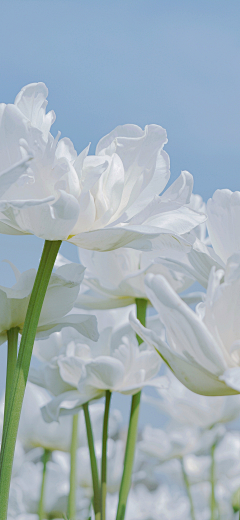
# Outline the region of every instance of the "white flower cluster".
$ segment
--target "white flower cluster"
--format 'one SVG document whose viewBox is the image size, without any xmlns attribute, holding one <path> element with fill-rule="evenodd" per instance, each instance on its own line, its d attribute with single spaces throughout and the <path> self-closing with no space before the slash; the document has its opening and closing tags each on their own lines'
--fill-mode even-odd
<svg viewBox="0 0 240 520">
<path fill-rule="evenodd" d="M 163 430 L 146 425 L 138 438 L 132 477 L 132 485 L 127 505 L 126 520 L 157 520 L 161 517 L 165 520 L 192 520 L 190 496 L 192 501 L 196 520 L 209 519 L 211 514 L 212 470 L 214 465 L 214 489 L 219 520 L 234 520 L 235 516 L 232 504 L 233 495 L 240 488 L 240 433 L 225 427 L 228 421 L 238 418 L 240 414 L 240 396 L 226 396 L 216 398 L 197 396 L 183 386 L 171 373 L 167 372 L 170 388 L 158 390 L 159 398 L 144 397 L 145 401 L 156 409 L 162 409 L 168 417 L 168 421 Z M 69 490 L 71 427 L 71 416 L 60 417 L 59 422 L 45 423 L 40 409 L 50 400 L 48 392 L 31 383 L 28 383 L 21 417 L 10 492 L 8 520 L 38 520 L 38 512 L 43 466 L 42 458 L 44 448 L 51 452 L 47 466 L 45 500 L 45 510 L 46 518 L 59 519 L 66 512 Z M 110 414 L 107 450 L 108 473 L 107 482 L 107 520 L 115 518 L 120 484 L 123 467 L 125 436 L 121 414 L 114 408 Z M 93 493 L 90 462 L 83 413 L 79 411 L 79 422 L 77 460 L 76 520 L 87 520 L 91 513 Z M 98 402 L 90 404 L 90 410 L 99 475 L 101 467 L 101 441 L 104 404 Z"/>
<path fill-rule="evenodd" d="M 233 193 L 226 189 L 217 190 L 205 206 L 200 196 L 192 193 L 193 177 L 184 170 L 175 182 L 165 189 L 170 177 L 169 157 L 163 149 L 167 141 L 166 132 L 161 126 L 149 125 L 143 129 L 129 124 L 118 127 L 100 140 L 94 155 L 89 155 L 89 145 L 78 156 L 70 139 L 51 136 L 50 129 L 56 117 L 53 111 L 46 113 L 48 90 L 42 82 L 23 87 L 13 105 L 0 104 L 0 232 L 13 235 L 33 234 L 51 243 L 65 240 L 79 247 L 79 264 L 71 262 L 58 253 L 37 325 L 33 352 L 36 361 L 31 368 L 19 426 L 8 508 L 8 520 L 58 519 L 67 513 L 72 492 L 72 418 L 78 416 L 79 423 L 75 456 L 76 470 L 74 520 L 87 520 L 96 514 L 96 482 L 104 473 L 104 429 L 106 409 L 100 399 L 116 392 L 136 398 L 145 387 L 153 387 L 158 394 L 157 399 L 143 393 L 142 399 L 169 419 L 164 430 L 147 425 L 138 435 L 129 499 L 125 498 L 126 520 L 210 520 L 233 520 L 238 512 L 238 494 L 240 487 L 240 434 L 228 424 L 240 416 L 240 337 L 240 192 Z M 134 427 L 138 427 L 133 406 L 128 433 L 124 431 L 119 410 L 110 410 L 106 448 L 106 504 L 97 520 L 119 520 L 118 497 L 121 502 L 124 473 L 129 463 L 126 442 Z M 10 342 L 11 330 L 24 337 L 24 327 L 36 274 L 34 268 L 22 273 L 11 263 L 17 282 L 12 288 L 0 287 L 0 343 Z M 11 414 L 2 402 L 3 450 L 6 443 L 6 422 Z M 87 419 L 88 402 L 93 434 L 92 446 Z M 201 290 L 194 291 L 194 282 L 201 284 Z M 93 450 L 96 462 L 94 471 Z"/>
</svg>

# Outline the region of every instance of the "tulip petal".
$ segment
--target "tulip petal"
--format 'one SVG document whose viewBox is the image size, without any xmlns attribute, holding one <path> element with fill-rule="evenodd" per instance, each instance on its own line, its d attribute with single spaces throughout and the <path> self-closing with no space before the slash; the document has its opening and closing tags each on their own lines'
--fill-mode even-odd
<svg viewBox="0 0 240 520">
<path fill-rule="evenodd" d="M 238 393 L 219 380 L 219 378 L 204 368 L 193 359 L 189 361 L 170 349 L 164 341 L 152 331 L 143 327 L 131 312 L 129 320 L 132 326 L 135 331 L 146 343 L 155 348 L 179 381 L 185 385 L 190 390 L 198 394 L 207 396 L 222 395 L 230 395 Z"/>
<path fill-rule="evenodd" d="M 80 314 L 70 314 L 64 318 L 58 319 L 57 323 L 51 322 L 44 325 L 38 327 L 37 332 L 36 339 L 42 339 L 46 338 L 51 334 L 59 331 L 66 327 L 72 327 L 84 336 L 96 342 L 99 336 L 97 328 L 97 320 L 95 316 Z"/>
<path fill-rule="evenodd" d="M 226 188 L 222 190 L 216 190 L 212 198 L 208 199 L 207 208 L 208 219 L 207 226 L 211 242 L 216 253 L 225 263 L 232 254 L 240 250 L 240 229 L 239 225 L 240 217 L 240 191 L 232 192 Z"/>
<path fill-rule="evenodd" d="M 63 393 L 53 399 L 42 408 L 41 410 L 44 420 L 48 423 L 53 421 L 57 421 L 60 415 L 71 414 L 76 414 L 79 410 L 82 404 L 86 402 L 90 399 L 98 395 L 98 391 L 92 388 L 92 392 L 91 397 L 89 394 L 85 395 L 86 394 L 80 395 L 78 390 L 74 390 Z"/>
<path fill-rule="evenodd" d="M 2 197 L 4 193 L 8 190 L 11 185 L 17 181 L 20 176 L 24 174 L 29 165 L 30 161 L 32 160 L 32 156 L 28 155 L 27 156 L 18 162 L 7 169 L 1 172 L 0 173 L 0 197 Z"/>
<path fill-rule="evenodd" d="M 159 314 L 166 328 L 169 345 L 171 346 L 172 350 L 177 350 L 179 354 L 189 359 L 196 359 L 200 365 L 214 374 L 218 375 L 227 368 L 227 365 L 222 352 L 219 346 L 204 324 L 200 320 L 198 316 L 185 304 L 161 275 L 155 275 L 148 274 L 145 279 L 146 291 L 148 297 Z"/>
<path fill-rule="evenodd" d="M 219 378 L 220 380 L 225 382 L 226 384 L 227 385 L 235 390 L 240 393 L 240 367 L 235 367 L 237 368 L 231 368 L 225 371 Z"/>
</svg>

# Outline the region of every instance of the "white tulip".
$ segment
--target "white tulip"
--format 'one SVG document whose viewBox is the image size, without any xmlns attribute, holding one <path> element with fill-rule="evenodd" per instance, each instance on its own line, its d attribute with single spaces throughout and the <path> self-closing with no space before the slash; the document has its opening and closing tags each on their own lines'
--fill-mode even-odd
<svg viewBox="0 0 240 520">
<path fill-rule="evenodd" d="M 153 405 L 162 412 L 181 424 L 188 425 L 194 427 L 207 428 L 211 428 L 218 423 L 226 423 L 239 417 L 240 413 L 240 396 L 214 396 L 214 397 L 199 395 L 191 391 L 178 380 L 170 370 L 167 370 L 166 374 L 169 381 L 169 385 L 167 389 L 157 389 L 160 399 L 151 398 L 147 396 L 143 396 L 143 400 Z"/>
<path fill-rule="evenodd" d="M 21 514 L 36 514 L 38 510 L 42 477 L 42 462 L 34 463 L 26 460 L 22 465 L 17 475 L 12 479 L 11 484 L 9 502 L 9 516 L 15 518 Z M 60 517 L 67 511 L 67 505 L 69 489 L 69 469 L 60 458 L 59 460 L 49 460 L 47 465 L 46 476 L 45 496 L 44 505 L 47 516 L 52 515 Z M 89 501 L 82 490 L 78 487 L 77 492 L 76 506 L 78 517 L 83 513 L 83 517 L 87 517 L 87 512 L 89 508 Z"/>
<path fill-rule="evenodd" d="M 168 258 L 164 263 L 165 266 L 171 268 L 185 276 L 191 276 L 199 282 L 206 289 L 211 269 L 214 265 L 218 269 L 226 270 L 228 263 L 232 261 L 232 256 L 240 252 L 240 229 L 239 225 L 240 205 L 240 192 L 232 192 L 226 188 L 222 190 L 216 190 L 212 197 L 207 201 L 206 213 L 208 217 L 207 226 L 209 236 L 207 240 L 203 235 L 198 234 L 193 244 L 191 251 L 186 254 L 185 259 L 179 258 L 175 260 Z M 203 225 L 198 227 L 203 229 Z"/>
<path fill-rule="evenodd" d="M 169 158 L 162 148 L 167 141 L 165 130 L 157 125 L 149 125 L 143 130 L 135 125 L 126 125 L 119 127 L 99 141 L 95 156 L 87 156 L 89 146 L 78 156 L 70 140 L 66 138 L 59 140 L 59 134 L 55 140 L 50 133 L 50 128 L 55 118 L 53 111 L 46 114 L 47 96 L 48 92 L 44 83 L 33 83 L 23 88 L 16 98 L 14 105 L 4 106 L 2 121 L 0 119 L 0 130 L 3 134 L 3 149 L 2 154 L 11 157 L 12 164 L 7 164 L 8 168 L 16 166 L 16 161 L 23 159 L 19 150 L 19 141 L 26 154 L 34 156 L 30 163 L 26 163 L 26 170 L 15 183 L 15 173 L 8 182 L 9 187 L 0 199 L 0 232 L 11 234 L 34 234 L 46 240 L 67 240 L 83 248 L 104 251 L 127 245 L 139 248 L 152 248 L 149 239 L 161 235 L 182 235 L 204 220 L 203 216 L 183 206 L 188 202 L 192 189 L 192 176 L 187 172 L 183 172 L 175 183 L 159 198 L 158 194 L 165 188 L 169 178 Z"/>
<path fill-rule="evenodd" d="M 225 282 L 221 284 L 222 271 L 215 272 L 214 267 L 211 273 L 205 302 L 198 305 L 196 312 L 192 311 L 178 296 L 162 276 L 148 275 L 145 280 L 148 297 L 159 314 L 161 321 L 164 326 L 161 334 L 157 335 L 154 331 L 145 328 L 132 316 L 131 321 L 136 332 L 150 345 L 155 347 L 179 380 L 192 391 L 204 395 L 228 395 L 240 392 L 240 360 L 239 356 L 240 326 L 239 304 L 240 294 L 239 262 L 229 263 L 229 270 L 225 277 Z"/>
<path fill-rule="evenodd" d="M 72 427 L 72 417 L 68 416 L 60 417 L 58 421 L 47 424 L 43 419 L 40 408 L 47 404 L 51 399 L 46 390 L 29 382 L 26 388 L 21 415 L 18 433 L 18 438 L 26 449 L 30 449 L 39 446 L 49 450 L 70 451 Z M 94 403 L 89 406 L 89 410 L 93 432 L 95 440 L 101 439 L 102 433 L 102 428 L 104 409 L 104 403 Z M 121 419 L 121 414 L 115 409 L 110 412 L 108 433 L 110 437 L 115 434 L 118 430 Z M 78 446 L 87 445 L 85 422 L 82 410 L 79 414 L 78 435 Z"/>
<path fill-rule="evenodd" d="M 51 276 L 44 301 L 39 320 L 37 331 L 37 337 L 39 338 L 48 336 L 52 332 L 60 330 L 65 327 L 72 327 L 95 340 L 98 336 L 95 316 L 75 314 L 67 315 L 72 309 L 78 294 L 79 290 L 84 274 L 84 268 L 77 264 L 72 263 L 59 268 Z M 35 269 L 31 269 L 22 273 L 11 263 L 16 279 L 16 284 L 11 288 L 0 286 L 0 344 L 4 343 L 7 339 L 7 331 L 14 327 L 19 327 L 19 332 L 22 332 L 29 301 L 36 275 Z"/>
<path fill-rule="evenodd" d="M 123 470 L 124 448 L 124 443 L 120 440 L 114 441 L 109 437 L 107 444 L 107 488 L 108 492 L 113 493 L 119 490 Z M 89 450 L 87 446 L 85 447 L 80 447 L 77 451 L 77 483 L 80 488 L 84 490 L 84 494 L 90 499 L 92 499 L 93 493 L 92 478 L 90 461 Z M 70 470 L 70 458 L 68 454 L 57 451 L 53 453 L 53 460 L 60 463 Z M 102 450 L 101 441 L 97 441 L 95 444 L 95 450 L 99 476 L 101 473 L 101 454 Z"/>
<path fill-rule="evenodd" d="M 141 484 L 130 490 L 126 508 L 126 520 L 160 520 L 176 520 L 190 520 L 188 499 L 182 493 L 170 491 L 167 486 L 161 486 L 151 493 L 144 485 Z M 117 495 L 113 495 L 107 494 L 107 520 L 112 520 L 116 515 L 118 499 Z"/>
<path fill-rule="evenodd" d="M 181 458 L 188 453 L 191 453 L 199 447 L 200 433 L 197 428 L 181 427 L 169 428 L 165 431 L 158 428 L 153 428 L 149 425 L 144 428 L 142 435 L 142 440 L 138 444 L 139 449 L 151 456 L 156 458 L 161 462 L 176 458 Z"/>
<path fill-rule="evenodd" d="M 57 354 L 55 337 L 51 336 L 48 341 L 49 349 L 53 356 L 50 360 L 44 363 L 37 369 L 30 370 L 30 380 L 35 383 L 45 388 L 53 394 L 53 399 L 42 408 L 44 419 L 48 422 L 58 419 L 58 415 L 76 413 L 82 405 L 92 399 L 102 397 L 106 390 L 133 395 L 146 385 L 162 387 L 167 384 L 165 377 L 156 377 L 162 361 L 155 350 L 143 344 L 140 349 L 132 331 L 129 336 L 122 336 L 118 330 L 114 333 L 111 327 L 101 330 L 98 342 L 94 343 L 90 340 L 77 335 L 72 331 L 67 342 L 67 335 L 61 348 Z M 125 326 L 123 330 L 125 335 Z"/>
<path fill-rule="evenodd" d="M 83 286 L 74 306 L 87 309 L 100 309 L 115 308 L 134 304 L 136 298 L 147 298 L 144 283 L 144 278 L 147 273 L 160 274 L 164 275 L 176 292 L 181 292 L 188 288 L 193 282 L 193 278 L 184 276 L 182 273 L 175 273 L 161 264 L 160 251 L 148 252 L 141 252 L 133 249 L 125 248 L 121 248 L 116 250 L 107 252 L 100 252 L 83 250 L 79 250 L 81 264 L 87 266 Z M 172 256 L 181 257 L 181 251 L 172 252 Z M 61 262 L 63 258 L 59 255 Z"/>
</svg>

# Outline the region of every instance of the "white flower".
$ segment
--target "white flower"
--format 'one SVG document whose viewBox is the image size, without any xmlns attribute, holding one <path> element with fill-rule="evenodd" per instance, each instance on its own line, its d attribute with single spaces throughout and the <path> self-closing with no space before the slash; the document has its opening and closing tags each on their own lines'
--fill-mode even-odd
<svg viewBox="0 0 240 520">
<path fill-rule="evenodd" d="M 72 310 L 75 301 L 84 275 L 84 268 L 77 264 L 72 263 L 59 268 L 51 276 L 41 312 L 37 330 L 37 338 L 46 337 L 52 332 L 60 330 L 64 327 L 74 327 L 84 335 L 91 337 L 95 341 L 97 337 L 96 317 L 88 315 L 73 314 L 66 316 L 67 313 Z M 18 327 L 21 334 L 31 293 L 33 287 L 36 274 L 35 269 L 31 269 L 22 273 L 12 264 L 10 264 L 14 272 L 16 279 L 16 284 L 11 288 L 0 286 L 0 344 L 7 340 L 7 331 L 13 327 Z"/>
<path fill-rule="evenodd" d="M 46 388 L 55 396 L 42 410 L 45 421 L 57 420 L 60 414 L 76 413 L 82 404 L 89 401 L 103 396 L 106 390 L 133 395 L 146 385 L 155 386 L 166 385 L 166 377 L 155 378 L 160 368 L 161 360 L 157 353 L 146 345 L 142 344 L 140 349 L 133 333 L 122 337 L 120 331 L 113 332 L 110 326 L 101 331 L 98 342 L 94 344 L 91 340 L 71 335 L 63 341 L 61 353 L 57 354 L 55 347 L 50 344 L 55 341 L 52 335 L 48 341 L 50 352 L 55 353 L 53 358 L 42 364 L 38 370 L 34 369 L 30 370 L 30 381 Z"/>
<path fill-rule="evenodd" d="M 59 135 L 55 140 L 50 133 L 50 128 L 55 117 L 53 112 L 46 113 L 47 87 L 42 83 L 36 83 L 25 86 L 17 96 L 14 105 L 5 106 L 2 131 L 11 153 L 13 164 L 7 166 L 14 166 L 16 161 L 15 155 L 19 153 L 19 142 L 28 154 L 32 152 L 34 156 L 23 175 L 14 183 L 15 177 L 11 176 L 11 185 L 0 200 L 0 232 L 11 234 L 33 234 L 48 240 L 67 240 L 81 247 L 104 251 L 127 245 L 151 249 L 151 243 L 147 240 L 159 235 L 183 235 L 205 219 L 205 217 L 183 206 L 188 202 L 192 189 L 192 176 L 187 172 L 183 172 L 175 183 L 160 197 L 158 195 L 165 187 L 169 178 L 169 158 L 162 148 L 167 141 L 165 130 L 156 125 L 147 126 L 144 130 L 132 124 L 119 127 L 99 141 L 95 156 L 88 156 L 88 147 L 78 156 L 70 140 L 65 138 L 58 141 Z"/>
<path fill-rule="evenodd" d="M 9 516 L 15 518 L 21 514 L 31 514 L 38 513 L 42 476 L 42 462 L 35 463 L 27 460 L 28 454 L 26 454 L 26 460 L 22 465 L 17 476 L 12 479 L 11 484 L 9 502 Z M 61 458 L 57 460 L 49 460 L 47 464 L 44 504 L 45 510 L 48 515 L 61 518 L 67 509 L 67 503 L 69 491 L 69 467 L 66 467 Z M 78 514 L 83 511 L 87 517 L 87 512 L 89 508 L 89 501 L 82 490 L 78 487 L 77 492 L 76 506 Z"/>
<path fill-rule="evenodd" d="M 209 275 L 212 267 L 223 270 L 223 280 L 224 278 L 224 272 L 227 268 L 228 263 L 232 260 L 232 256 L 240 252 L 240 229 L 239 225 L 240 205 L 240 192 L 232 192 L 227 189 L 216 190 L 212 198 L 208 199 L 206 211 L 208 217 L 207 222 L 207 227 L 209 235 L 208 240 L 202 235 L 198 235 L 194 243 L 191 251 L 187 253 L 184 260 L 180 258 L 172 262 L 171 258 L 165 261 L 165 265 L 187 276 L 191 276 L 197 280 L 203 287 L 207 287 Z"/>
<path fill-rule="evenodd" d="M 174 421 L 194 427 L 207 428 L 211 428 L 218 423 L 226 423 L 239 417 L 240 413 L 240 396 L 214 396 L 214 397 L 199 395 L 191 391 L 176 378 L 170 370 L 167 370 L 166 374 L 169 381 L 169 385 L 167 389 L 157 389 L 160 399 L 151 398 L 147 396 L 143 396 L 143 400 L 150 403 L 163 412 L 171 417 Z"/>
<path fill-rule="evenodd" d="M 119 439 L 116 441 L 108 437 L 107 446 L 107 491 L 111 493 L 118 491 L 120 486 L 123 468 L 124 450 L 124 445 L 123 441 Z M 77 480 L 78 486 L 84 490 L 86 496 L 91 499 L 93 495 L 92 478 L 89 451 L 88 446 L 85 447 L 80 447 L 77 451 Z M 95 443 L 95 451 L 99 476 L 101 475 L 101 466 L 102 444 L 100 440 Z M 70 459 L 64 454 L 56 451 L 53 456 L 54 460 L 58 461 L 59 457 L 64 458 L 66 466 L 67 464 L 70 468 Z"/>
<path fill-rule="evenodd" d="M 143 252 L 128 248 L 121 248 L 116 250 L 107 252 L 101 252 L 82 250 L 79 251 L 81 264 L 87 267 L 83 284 L 75 305 L 77 307 L 88 309 L 116 308 L 133 304 L 136 298 L 147 298 L 144 283 L 144 278 L 147 273 L 160 274 L 164 275 L 172 286 L 178 293 L 183 291 L 189 287 L 193 282 L 193 278 L 185 276 L 181 273 L 175 273 L 161 264 L 161 251 L 147 252 Z M 181 251 L 177 250 L 176 252 L 172 251 L 173 258 L 181 256 Z M 64 258 L 59 255 L 58 262 L 64 262 Z"/>
<path fill-rule="evenodd" d="M 18 438 L 26 449 L 28 449 L 39 446 L 49 450 L 53 450 L 70 451 L 72 427 L 72 417 L 68 416 L 60 417 L 58 422 L 46 423 L 43 419 L 40 408 L 47 404 L 51 399 L 46 390 L 29 382 L 27 385 L 22 408 L 18 434 Z M 102 428 L 104 409 L 104 403 L 94 403 L 90 405 L 89 409 L 94 437 L 96 440 L 101 439 L 102 433 Z M 110 412 L 108 433 L 110 437 L 116 434 L 121 420 L 121 414 L 116 409 Z M 78 435 L 78 446 L 87 444 L 85 424 L 82 410 L 79 414 Z"/>
<path fill-rule="evenodd" d="M 181 493 L 172 491 L 166 486 L 161 486 L 151 493 L 144 485 L 141 484 L 130 490 L 126 508 L 126 520 L 159 520 L 161 517 L 161 520 L 190 520 L 188 499 Z M 118 500 L 118 496 L 107 494 L 107 520 L 111 520 L 116 517 L 116 513 Z"/>
<path fill-rule="evenodd" d="M 240 280 L 238 276 L 239 262 L 229 263 L 229 270 L 225 277 L 225 282 L 221 284 L 222 271 L 215 272 L 213 267 L 209 281 L 206 302 L 198 305 L 196 312 L 192 311 L 179 297 L 172 289 L 165 279 L 161 276 L 148 275 L 145 280 L 147 293 L 150 300 L 159 314 L 163 326 L 162 333 L 158 335 L 154 332 L 144 328 L 132 316 L 132 323 L 134 328 L 141 337 L 152 346 L 156 348 L 179 380 L 192 391 L 204 395 L 226 395 L 238 393 L 240 389 L 240 360 L 239 355 L 240 333 Z"/>
<path fill-rule="evenodd" d="M 197 428 L 181 427 L 169 428 L 165 431 L 158 428 L 153 428 L 148 424 L 144 429 L 142 435 L 142 441 L 138 442 L 138 447 L 147 454 L 152 456 L 163 462 L 175 458 L 181 458 L 188 453 L 192 453 L 199 445 L 200 432 Z"/>
</svg>

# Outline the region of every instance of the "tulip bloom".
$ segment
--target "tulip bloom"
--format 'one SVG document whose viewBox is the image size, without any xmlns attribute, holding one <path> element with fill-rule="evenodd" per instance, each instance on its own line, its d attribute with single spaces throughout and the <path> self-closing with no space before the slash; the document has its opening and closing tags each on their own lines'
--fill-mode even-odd
<svg viewBox="0 0 240 520">
<path fill-rule="evenodd" d="M 167 140 L 165 130 L 157 125 L 150 125 L 143 130 L 135 125 L 126 125 L 119 127 L 99 141 L 95 156 L 88 156 L 88 147 L 78 156 L 70 140 L 66 138 L 59 140 L 59 135 L 54 139 L 50 132 L 50 128 L 55 118 L 54 112 L 46 113 L 47 98 L 48 90 L 42 82 L 25 86 L 17 96 L 14 105 L 4 105 L 2 117 L 0 121 L 0 131 L 3 136 L 0 152 L 9 168 L 14 167 L 16 162 L 33 156 L 32 161 L 26 163 L 25 171 L 16 181 L 14 174 L 9 181 L 10 187 L 1 196 L 1 181 L 0 185 L 0 232 L 10 234 L 34 234 L 46 240 L 67 240 L 83 248 L 104 251 L 127 245 L 151 249 L 151 244 L 145 240 L 161 235 L 180 235 L 189 231 L 206 218 L 183 206 L 188 202 L 192 189 L 192 176 L 187 172 L 183 172 L 177 181 L 160 197 L 156 194 L 161 193 L 169 180 L 169 157 L 162 149 Z M 9 164 L 9 156 L 13 164 Z"/>
<path fill-rule="evenodd" d="M 45 351 L 47 360 L 37 369 L 30 369 L 30 380 L 36 384 L 46 388 L 53 396 L 52 400 L 42 408 L 43 416 L 47 423 L 58 419 L 59 415 L 76 413 L 84 403 L 104 396 L 106 390 L 132 395 L 147 385 L 161 387 L 167 384 L 165 377 L 156 377 L 162 362 L 155 350 L 143 345 L 139 349 L 137 341 L 133 334 L 125 335 L 126 329 L 124 328 L 123 338 L 119 331 L 114 332 L 110 327 L 102 330 L 97 344 L 82 338 L 73 331 L 65 329 L 62 334 L 61 346 L 57 354 L 56 345 L 56 339 L 54 333 L 45 343 L 45 349 L 41 350 L 41 342 L 36 342 L 37 352 L 43 360 Z"/>
<path fill-rule="evenodd" d="M 145 281 L 148 297 L 159 314 L 162 326 L 162 333 L 157 335 L 154 331 L 144 328 L 132 315 L 131 320 L 134 329 L 149 345 L 154 346 L 179 380 L 188 388 L 194 392 L 204 395 L 226 395 L 240 393 L 240 359 L 239 355 L 240 335 L 240 309 L 239 298 L 240 294 L 239 257 L 233 262 L 228 265 L 228 272 L 225 276 L 225 282 L 220 284 L 224 271 L 212 269 L 211 273 L 205 303 L 199 304 L 195 312 L 186 305 L 173 290 L 165 279 L 161 276 L 148 275 Z"/>
<path fill-rule="evenodd" d="M 213 265 L 217 270 L 222 269 L 224 278 L 224 272 L 227 268 L 227 265 L 233 255 L 240 251 L 240 230 L 239 226 L 240 210 L 240 191 L 233 192 L 227 189 L 216 190 L 212 197 L 207 201 L 206 212 L 208 218 L 206 222 L 209 236 L 207 239 L 200 235 L 196 237 L 191 250 L 186 255 L 184 260 L 180 257 L 176 259 L 168 258 L 163 260 L 164 265 L 175 272 L 192 278 L 200 283 L 203 287 L 207 288 L 209 275 Z"/>
<path fill-rule="evenodd" d="M 84 268 L 78 264 L 72 263 L 59 268 L 51 276 L 41 312 L 37 330 L 37 338 L 45 337 L 54 332 L 60 330 L 64 327 L 73 327 L 84 335 L 86 335 L 95 341 L 98 337 L 96 319 L 94 316 L 79 314 L 73 314 L 66 316 L 72 309 L 76 300 L 84 274 Z M 14 327 L 18 327 L 21 334 L 35 278 L 36 274 L 35 269 L 31 269 L 22 273 L 11 263 L 16 279 L 16 284 L 10 288 L 0 286 L 0 344 L 4 343 L 7 339 L 7 331 Z"/>
<path fill-rule="evenodd" d="M 155 406 L 159 410 L 181 424 L 190 425 L 188 426 L 210 429 L 215 425 L 219 423 L 226 423 L 237 419 L 240 415 L 240 395 L 230 396 L 216 396 L 212 397 L 208 396 L 198 395 L 192 392 L 177 379 L 170 370 L 167 370 L 166 375 L 169 381 L 169 385 L 167 389 L 157 389 L 160 398 L 156 399 L 144 395 L 144 400 Z"/>
<path fill-rule="evenodd" d="M 46 390 L 38 386 L 28 382 L 24 398 L 20 421 L 19 425 L 18 438 L 26 450 L 36 447 L 40 447 L 52 451 L 56 450 L 70 452 L 72 428 L 72 417 L 68 416 L 60 417 L 58 421 L 47 424 L 43 419 L 41 412 L 41 408 L 49 402 L 51 398 Z M 90 405 L 89 410 L 95 440 L 100 440 L 102 435 L 102 427 L 104 411 L 104 403 L 97 402 Z M 109 422 L 109 437 L 114 436 L 118 430 L 121 419 L 121 413 L 117 410 L 113 410 L 110 415 Z M 79 417 L 78 440 L 78 446 L 86 446 L 87 442 L 83 411 L 81 410 Z"/>
</svg>

